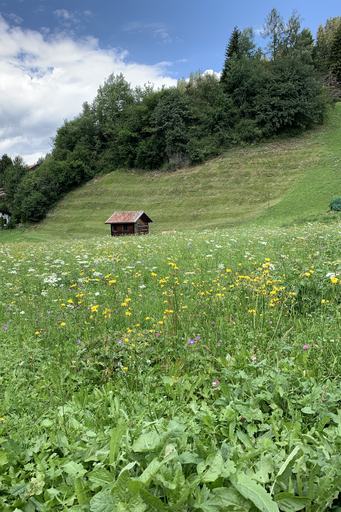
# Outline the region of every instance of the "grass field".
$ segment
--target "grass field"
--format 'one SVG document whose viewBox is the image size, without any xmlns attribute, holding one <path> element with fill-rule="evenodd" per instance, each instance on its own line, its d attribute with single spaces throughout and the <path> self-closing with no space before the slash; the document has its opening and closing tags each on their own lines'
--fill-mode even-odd
<svg viewBox="0 0 341 512">
<path fill-rule="evenodd" d="M 327 126 L 297 139 L 233 150 L 204 166 L 170 173 L 115 172 L 70 193 L 40 226 L 1 232 L 0 237 L 0 510 L 4 512 L 195 512 L 297 512 L 341 512 L 341 359 L 341 295 L 340 220 L 338 214 L 326 213 L 332 197 L 339 193 L 341 104 L 336 107 Z M 114 210 L 143 208 L 155 219 L 154 234 L 142 237 L 112 238 L 103 223 Z M 162 235 L 158 230 L 176 227 L 178 233 Z"/>
<path fill-rule="evenodd" d="M 109 237 L 40 243 L 14 242 L 1 246 L 0 273 L 1 290 L 0 443 L 0 509 L 6 512 L 63 511 L 82 512 L 151 511 L 296 511 L 338 510 L 336 500 L 341 487 L 340 432 L 340 345 L 340 223 L 330 227 L 315 224 L 302 228 L 245 228 L 115 239 Z"/>
</svg>

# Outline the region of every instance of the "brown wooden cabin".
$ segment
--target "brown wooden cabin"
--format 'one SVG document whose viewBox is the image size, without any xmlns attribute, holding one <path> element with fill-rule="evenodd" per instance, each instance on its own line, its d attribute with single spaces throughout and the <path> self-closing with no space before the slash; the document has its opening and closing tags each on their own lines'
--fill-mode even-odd
<svg viewBox="0 0 341 512">
<path fill-rule="evenodd" d="M 137 235 L 148 234 L 149 232 L 149 223 L 154 221 L 143 211 L 128 211 L 126 212 L 115 212 L 104 224 L 111 224 L 111 236 L 133 235 L 133 234 Z"/>
</svg>

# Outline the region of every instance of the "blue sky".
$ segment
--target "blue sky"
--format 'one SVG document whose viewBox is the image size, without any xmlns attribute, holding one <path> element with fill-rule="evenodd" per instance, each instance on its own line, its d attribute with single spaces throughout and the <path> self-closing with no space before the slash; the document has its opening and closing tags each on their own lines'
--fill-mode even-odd
<svg viewBox="0 0 341 512">
<path fill-rule="evenodd" d="M 235 25 L 242 29 L 252 25 L 256 34 L 261 30 L 264 19 L 273 7 L 277 8 L 287 20 L 295 7 L 304 19 L 303 26 L 309 27 L 315 37 L 318 25 L 331 17 L 341 15 L 340 2 L 335 0 L 324 2 L 302 0 L 288 1 L 280 5 L 274 4 L 273 0 L 235 2 L 223 0 L 173 0 L 169 2 L 158 0 L 128 0 L 122 1 L 96 0 L 16 0 L 0 1 L 0 75 L 5 78 L 0 85 L 0 155 L 6 152 L 11 155 L 22 154 L 30 163 L 51 148 L 50 138 L 65 118 L 72 119 L 79 111 L 84 100 L 92 101 L 98 87 L 111 72 L 122 72 L 133 85 L 141 84 L 150 81 L 159 86 L 163 83 L 170 85 L 183 76 L 188 77 L 191 71 L 212 69 L 217 72 L 221 71 L 226 44 Z M 255 41 L 262 46 L 266 44 L 258 34 Z"/>
</svg>

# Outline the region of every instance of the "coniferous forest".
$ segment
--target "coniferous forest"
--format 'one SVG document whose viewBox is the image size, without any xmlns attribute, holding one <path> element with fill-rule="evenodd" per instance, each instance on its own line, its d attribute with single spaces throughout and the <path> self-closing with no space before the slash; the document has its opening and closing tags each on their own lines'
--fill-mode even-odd
<svg viewBox="0 0 341 512">
<path fill-rule="evenodd" d="M 122 75 L 111 75 L 99 89 L 92 103 L 84 103 L 81 113 L 71 121 L 65 120 L 54 136 L 52 153 L 41 159 L 39 167 L 32 172 L 19 156 L 12 161 L 6 154 L 0 160 L 0 187 L 5 188 L 6 196 L 0 203 L 0 207 L 11 211 L 12 217 L 9 228 L 19 222 L 36 222 L 43 218 L 51 207 L 69 191 L 99 174 L 108 173 L 118 168 L 160 169 L 171 170 L 183 165 L 195 165 L 215 156 L 235 144 L 251 143 L 281 135 L 294 136 L 302 131 L 323 123 L 329 109 L 341 96 L 341 17 L 332 18 L 319 27 L 315 41 L 309 28 L 302 28 L 300 16 L 295 10 L 286 22 L 277 10 L 273 9 L 265 20 L 262 33 L 266 46 L 263 50 L 255 44 L 253 30 L 235 27 L 227 42 L 221 75 L 192 73 L 189 78 L 179 80 L 176 87 L 156 89 L 150 84 L 133 88 Z"/>
</svg>

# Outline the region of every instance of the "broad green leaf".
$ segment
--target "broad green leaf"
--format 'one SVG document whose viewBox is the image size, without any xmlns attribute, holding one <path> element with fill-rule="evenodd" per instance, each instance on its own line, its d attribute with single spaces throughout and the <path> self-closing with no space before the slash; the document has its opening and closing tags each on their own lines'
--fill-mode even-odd
<svg viewBox="0 0 341 512">
<path fill-rule="evenodd" d="M 143 483 L 137 480 L 132 480 L 128 483 L 128 487 L 132 494 L 134 495 L 138 495 L 140 490 L 143 486 Z"/>
<path fill-rule="evenodd" d="M 132 450 L 136 452 L 143 452 L 150 451 L 156 448 L 159 444 L 161 440 L 161 436 L 158 433 L 154 432 L 149 432 L 151 433 L 142 434 L 134 443 L 132 447 Z"/>
<path fill-rule="evenodd" d="M 221 474 L 223 466 L 223 458 L 220 451 L 215 456 L 211 464 L 210 468 L 201 475 L 201 481 L 204 483 L 214 482 Z"/>
<path fill-rule="evenodd" d="M 252 449 L 253 447 L 253 446 L 248 435 L 243 432 L 239 430 L 237 430 L 237 436 L 239 439 L 247 449 Z"/>
<path fill-rule="evenodd" d="M 278 502 L 278 501 L 286 499 L 295 497 L 294 493 L 288 492 L 283 492 L 276 494 L 274 497 L 274 501 Z"/>
<path fill-rule="evenodd" d="M 184 452 L 180 454 L 178 459 L 181 464 L 198 464 L 199 461 L 200 463 L 200 459 L 197 454 L 195 454 L 188 452 Z"/>
<path fill-rule="evenodd" d="M 303 408 L 302 407 L 301 411 L 306 414 L 315 414 L 316 411 L 315 411 L 308 406 L 307 406 Z"/>
<path fill-rule="evenodd" d="M 44 419 L 41 423 L 41 426 L 48 427 L 52 426 L 53 424 L 53 422 L 52 421 L 48 419 Z"/>
<path fill-rule="evenodd" d="M 77 505 L 73 506 L 71 508 L 67 509 L 67 512 L 84 512 L 84 510 L 81 505 Z"/>
<path fill-rule="evenodd" d="M 92 482 L 103 486 L 114 481 L 115 477 L 112 473 L 107 470 L 103 469 L 99 469 L 91 472 L 87 474 L 87 478 Z"/>
<path fill-rule="evenodd" d="M 158 473 L 153 476 L 153 481 L 158 484 L 163 488 L 174 490 L 176 489 L 176 485 L 171 481 L 165 479 L 163 475 L 160 473 Z"/>
<path fill-rule="evenodd" d="M 157 510 L 166 511 L 168 510 L 160 499 L 153 495 L 149 493 L 149 492 L 142 488 L 140 491 L 140 494 L 142 498 L 147 504 L 152 506 L 153 508 Z"/>
<path fill-rule="evenodd" d="M 0 467 L 5 465 L 9 462 L 8 461 L 7 455 L 5 451 L 3 451 L 0 455 Z"/>
<path fill-rule="evenodd" d="M 139 463 L 136 461 L 134 461 L 129 463 L 121 469 L 120 474 L 121 474 L 125 471 L 129 471 L 131 469 L 137 464 Z"/>
<path fill-rule="evenodd" d="M 157 473 L 160 468 L 162 467 L 163 463 L 159 461 L 157 457 L 155 457 L 141 475 L 140 474 L 139 481 L 140 481 L 145 484 L 149 482 L 153 475 Z"/>
<path fill-rule="evenodd" d="M 15 486 L 11 489 L 10 493 L 12 496 L 16 496 L 21 494 L 23 493 L 27 493 L 27 490 L 25 482 L 21 482 Z"/>
<path fill-rule="evenodd" d="M 116 461 L 119 450 L 120 444 L 122 437 L 126 430 L 126 425 L 125 423 L 122 419 L 117 426 L 113 429 L 111 437 L 110 446 L 109 459 L 109 463 L 111 464 Z"/>
<path fill-rule="evenodd" d="M 298 444 L 292 451 L 282 465 L 275 478 L 273 484 L 271 488 L 270 493 L 271 494 L 273 493 L 274 487 L 276 483 L 277 478 L 283 474 L 289 464 L 294 458 L 297 454 L 301 448 L 300 444 L 299 446 Z"/>
<path fill-rule="evenodd" d="M 82 464 L 74 462 L 75 461 L 71 461 L 69 462 L 63 466 L 64 471 L 74 478 L 79 477 L 81 477 L 85 475 L 87 471 L 84 468 Z"/>
<path fill-rule="evenodd" d="M 81 478 L 79 477 L 78 476 L 75 480 L 75 490 L 76 494 L 79 504 L 83 504 L 85 501 L 87 497 L 85 489 L 85 486 L 84 486 Z"/>
<path fill-rule="evenodd" d="M 235 474 L 236 472 L 236 470 L 234 462 L 231 460 L 227 460 L 223 465 L 221 473 L 221 476 L 224 478 L 228 478 L 231 474 Z"/>
<path fill-rule="evenodd" d="M 171 387 L 175 382 L 175 380 L 170 377 L 166 376 L 164 376 L 163 375 L 162 380 L 164 383 L 165 384 L 169 384 Z"/>
<path fill-rule="evenodd" d="M 269 482 L 269 473 L 271 473 L 272 469 L 272 462 L 270 457 L 268 457 L 262 456 L 260 460 L 257 465 L 257 467 L 258 471 L 255 473 L 253 478 L 258 482 L 262 484 Z"/>
<path fill-rule="evenodd" d="M 277 502 L 280 510 L 284 512 L 296 512 L 301 510 L 311 503 L 311 499 L 304 497 L 295 497 L 286 499 Z"/>
<path fill-rule="evenodd" d="M 111 491 L 112 494 L 116 502 L 120 502 L 125 503 L 129 500 L 130 496 L 128 495 L 131 493 L 127 492 L 127 490 L 129 491 L 128 485 L 130 481 L 130 476 L 129 471 L 124 471 L 124 472 L 120 474 Z"/>
<path fill-rule="evenodd" d="M 230 480 L 233 485 L 238 491 L 245 498 L 253 502 L 258 509 L 263 512 L 278 512 L 278 508 L 277 504 L 273 501 L 270 494 L 260 485 L 255 482 L 249 477 L 242 473 L 235 477 L 230 477 Z"/>
<path fill-rule="evenodd" d="M 114 497 L 108 492 L 102 491 L 98 493 L 91 499 L 90 506 L 90 508 L 91 512 L 115 512 L 116 509 Z"/>
<path fill-rule="evenodd" d="M 247 512 L 252 506 L 252 502 L 244 498 L 237 490 L 233 488 L 229 488 L 221 487 L 222 488 L 217 488 L 212 491 L 212 496 L 219 502 L 220 506 L 224 509 L 228 509 L 228 507 L 232 507 L 232 510 L 239 512 Z"/>
<path fill-rule="evenodd" d="M 196 477 L 189 485 L 187 480 L 186 485 L 186 486 L 184 490 L 182 490 L 182 494 L 181 496 L 172 507 L 172 511 L 180 511 L 184 510 L 183 508 L 183 504 L 184 504 L 188 497 L 195 488 L 196 486 L 200 484 L 200 477 Z"/>
<path fill-rule="evenodd" d="M 147 505 L 143 500 L 139 492 L 138 494 L 132 497 L 129 502 L 129 512 L 143 512 L 147 509 Z"/>
</svg>

